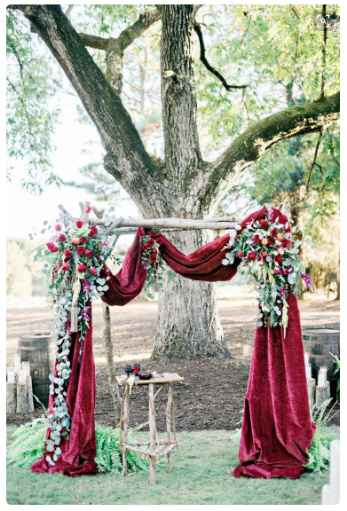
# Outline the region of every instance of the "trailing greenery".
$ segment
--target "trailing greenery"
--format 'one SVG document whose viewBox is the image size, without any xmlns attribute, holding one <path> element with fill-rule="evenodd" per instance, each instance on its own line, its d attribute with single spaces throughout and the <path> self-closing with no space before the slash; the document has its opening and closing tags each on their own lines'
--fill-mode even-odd
<svg viewBox="0 0 347 511">
<path fill-rule="evenodd" d="M 312 416 L 317 428 L 311 445 L 308 451 L 309 458 L 308 462 L 305 466 L 306 469 L 313 472 L 321 472 L 328 469 L 330 461 L 330 442 L 335 439 L 335 435 L 327 428 L 327 426 L 335 411 L 335 406 L 330 406 L 333 399 L 328 399 L 319 407 L 313 407 Z"/>
<path fill-rule="evenodd" d="M 19 427 L 13 434 L 8 450 L 8 464 L 24 468 L 28 468 L 35 461 L 43 455 L 45 435 L 48 423 L 46 418 L 38 418 Z M 99 472 L 114 472 L 121 473 L 122 467 L 119 445 L 119 430 L 106 426 L 100 425 L 96 425 L 96 457 L 95 459 Z M 131 472 L 146 471 L 148 464 L 145 459 L 134 453 L 127 451 L 128 470 Z"/>
</svg>

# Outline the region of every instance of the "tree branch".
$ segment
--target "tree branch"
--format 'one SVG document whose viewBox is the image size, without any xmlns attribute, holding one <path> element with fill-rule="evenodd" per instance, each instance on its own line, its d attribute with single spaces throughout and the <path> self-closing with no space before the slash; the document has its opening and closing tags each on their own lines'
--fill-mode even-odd
<svg viewBox="0 0 347 511">
<path fill-rule="evenodd" d="M 120 46 L 123 51 L 136 39 L 142 35 L 149 27 L 160 19 L 160 12 L 156 9 L 155 11 L 151 11 L 141 14 L 136 22 L 132 25 L 123 30 L 117 39 L 118 39 Z"/>
<path fill-rule="evenodd" d="M 326 64 L 326 59 L 327 37 L 328 33 L 327 20 L 327 10 L 326 8 L 327 6 L 323 4 L 322 7 L 323 32 L 322 49 L 322 59 L 321 82 L 321 86 L 320 99 L 324 98 L 325 92 L 325 86 Z"/>
<path fill-rule="evenodd" d="M 160 19 L 160 14 L 158 10 L 144 13 L 139 16 L 138 20 L 130 26 L 123 30 L 117 38 L 111 37 L 107 38 L 85 33 L 78 33 L 85 46 L 107 51 L 112 46 L 116 47 L 119 52 L 123 53 L 127 47 L 133 43 L 135 39 L 139 37 L 154 23 Z"/>
<path fill-rule="evenodd" d="M 222 182 L 225 178 L 242 171 L 262 156 L 264 152 L 277 143 L 295 136 L 318 131 L 327 126 L 338 118 L 340 93 L 337 93 L 321 100 L 308 103 L 298 106 L 293 106 L 259 121 L 248 128 L 245 132 L 238 136 L 216 161 L 210 165 L 210 172 L 206 174 L 206 181 L 201 190 L 201 196 L 209 203 L 211 199 L 216 193 Z"/>
<path fill-rule="evenodd" d="M 228 91 L 235 89 L 244 89 L 248 87 L 248 85 L 236 85 L 228 84 L 226 80 L 219 71 L 216 70 L 208 61 L 206 57 L 206 50 L 200 23 L 194 23 L 194 30 L 198 37 L 200 46 L 200 59 L 203 64 L 206 68 L 209 71 L 215 76 L 217 77 L 219 81 L 223 84 L 224 88 Z"/>
<path fill-rule="evenodd" d="M 46 44 L 64 71 L 80 98 L 98 130 L 106 150 L 105 167 L 141 205 L 149 203 L 146 198 L 154 189 L 158 189 L 157 166 L 145 150 L 142 140 L 120 98 L 111 87 L 107 80 L 86 49 L 80 37 L 58 5 L 12 5 L 11 8 L 19 9 L 32 24 L 39 35 Z"/>
<path fill-rule="evenodd" d="M 83 33 L 79 33 L 79 35 L 84 45 L 95 49 L 103 50 L 107 50 L 108 46 L 110 42 L 110 38 L 106 38 L 94 35 Z"/>
</svg>

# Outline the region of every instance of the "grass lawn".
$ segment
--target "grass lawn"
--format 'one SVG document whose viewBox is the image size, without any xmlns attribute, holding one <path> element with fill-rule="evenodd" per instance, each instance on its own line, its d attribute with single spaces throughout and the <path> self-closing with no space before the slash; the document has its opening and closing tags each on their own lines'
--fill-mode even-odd
<svg viewBox="0 0 347 511">
<path fill-rule="evenodd" d="M 198 504 L 320 504 L 321 489 L 328 479 L 328 474 L 306 473 L 298 480 L 281 479 L 273 480 L 249 479 L 245 478 L 237 479 L 230 476 L 230 468 L 236 465 L 239 440 L 239 432 L 219 431 L 178 432 L 179 447 L 172 456 L 172 470 L 167 472 L 164 462 L 157 474 L 157 484 L 153 487 L 148 487 L 148 473 L 139 473 L 130 475 L 125 479 L 119 475 L 110 473 L 71 478 L 58 474 L 34 474 L 28 469 L 9 466 L 7 473 L 7 504 L 28 505 L 87 504 Z M 13 426 L 8 428 L 9 438 L 14 430 Z M 335 427 L 336 438 L 339 432 Z"/>
</svg>

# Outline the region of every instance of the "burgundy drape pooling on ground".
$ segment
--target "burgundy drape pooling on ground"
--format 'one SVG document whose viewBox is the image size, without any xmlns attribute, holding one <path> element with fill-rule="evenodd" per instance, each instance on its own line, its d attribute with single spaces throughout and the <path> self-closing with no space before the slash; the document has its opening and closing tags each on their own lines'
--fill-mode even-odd
<svg viewBox="0 0 347 511">
<path fill-rule="evenodd" d="M 239 454 L 240 465 L 233 470 L 234 476 L 299 478 L 307 458 L 306 451 L 310 446 L 315 428 L 310 416 L 307 391 L 299 312 L 295 296 L 288 296 L 288 326 L 285 339 L 282 328 L 256 328 L 254 348 L 245 401 Z M 78 350 L 74 349 L 71 375 L 68 388 L 68 403 L 72 421 L 70 438 L 63 447 L 63 455 L 54 467 L 48 467 L 43 458 L 32 466 L 35 471 L 62 471 L 69 476 L 95 472 L 95 433 L 94 428 L 95 374 L 90 330 L 87 335 L 85 348 L 80 365 L 73 363 Z M 222 262 L 229 240 L 229 234 L 218 238 L 188 255 L 182 254 L 163 234 L 149 233 L 159 245 L 161 255 L 170 268 L 187 278 L 211 282 L 229 280 L 236 274 L 239 261 L 231 266 L 223 266 Z M 109 289 L 102 299 L 110 305 L 125 305 L 140 293 L 146 278 L 146 271 L 141 261 L 141 253 L 143 228 L 139 228 L 133 244 L 130 248 L 119 273 L 115 277 L 107 270 Z M 248 216 L 242 223 L 242 228 L 255 218 L 261 218 L 265 212 L 264 208 Z M 275 216 L 283 216 L 279 210 L 273 210 Z"/>
</svg>

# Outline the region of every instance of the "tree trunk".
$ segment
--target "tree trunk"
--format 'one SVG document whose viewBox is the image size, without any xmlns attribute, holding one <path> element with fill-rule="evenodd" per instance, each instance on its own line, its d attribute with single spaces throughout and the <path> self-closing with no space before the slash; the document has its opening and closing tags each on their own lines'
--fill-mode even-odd
<svg viewBox="0 0 347 511">
<path fill-rule="evenodd" d="M 168 195 L 175 200 L 171 202 L 170 215 L 187 218 L 192 217 L 201 217 L 207 208 L 199 196 L 199 181 L 197 177 L 202 170 L 203 165 L 200 152 L 196 120 L 196 99 L 192 84 L 193 74 L 190 45 L 194 14 L 194 8 L 190 5 L 169 5 L 161 8 L 162 29 L 161 42 L 161 86 L 166 170 L 171 179 Z M 153 358 L 162 355 L 169 357 L 195 357 L 204 355 L 217 356 L 229 354 L 223 343 L 223 332 L 217 316 L 215 295 L 212 284 L 188 280 L 176 275 L 171 279 L 167 278 L 160 296 L 158 325 L 153 354 Z M 183 252 L 189 252 L 195 249 L 204 241 L 202 233 L 190 231 L 173 235 L 173 240 Z"/>
<path fill-rule="evenodd" d="M 195 281 L 184 278 L 176 274 L 171 278 L 167 272 L 164 281 L 164 285 L 161 291 L 159 301 L 159 315 L 153 353 L 153 359 L 163 355 L 168 357 L 187 358 L 206 356 L 229 357 L 230 355 L 224 343 L 222 328 L 218 317 L 214 286 L 208 283 Z M 204 241 L 200 233 L 187 232 L 173 235 L 171 239 L 185 252 L 189 252 Z"/>
</svg>

